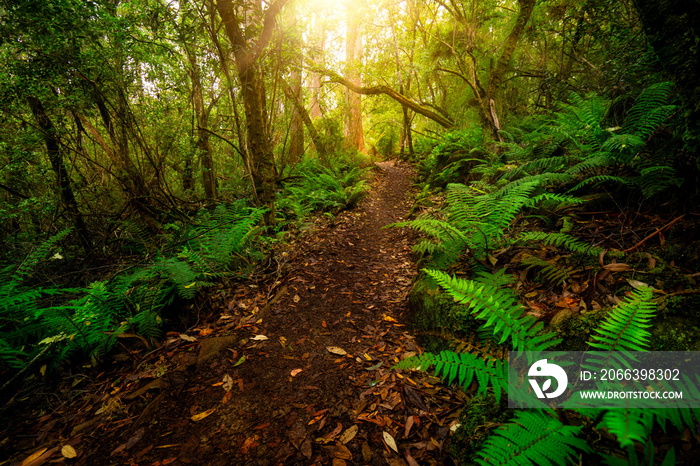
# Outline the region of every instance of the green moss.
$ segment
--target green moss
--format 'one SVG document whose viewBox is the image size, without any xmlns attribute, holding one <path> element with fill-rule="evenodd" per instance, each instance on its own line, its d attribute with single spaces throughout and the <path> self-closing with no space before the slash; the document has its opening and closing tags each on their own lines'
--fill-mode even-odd
<svg viewBox="0 0 700 466">
<path fill-rule="evenodd" d="M 439 289 L 438 285 L 429 276 L 421 276 L 414 284 L 409 294 L 409 304 L 411 312 L 411 323 L 418 331 L 422 338 L 422 342 L 429 351 L 440 351 L 448 348 L 449 341 L 457 336 L 473 333 L 480 325 L 478 321 L 469 315 L 465 306 L 456 304 L 450 296 Z"/>
<path fill-rule="evenodd" d="M 459 460 L 460 464 L 474 464 L 477 452 L 481 449 L 484 442 L 494 430 L 502 423 L 508 422 L 512 416 L 513 410 L 506 407 L 505 398 L 498 404 L 492 395 L 480 395 L 472 398 L 465 404 L 460 416 L 460 426 L 456 431 L 451 441 L 451 449 L 453 456 Z"/>
<path fill-rule="evenodd" d="M 700 328 L 693 325 L 689 325 L 687 319 L 679 318 L 667 318 L 661 321 L 658 321 L 651 331 L 652 335 L 650 341 L 650 345 L 649 349 L 653 351 L 700 351 Z"/>
<path fill-rule="evenodd" d="M 700 294 L 689 294 L 685 295 L 671 295 L 663 296 L 658 302 L 658 313 L 660 316 L 669 317 L 673 316 L 678 317 L 684 317 L 694 324 L 696 323 L 700 325 Z"/>
<path fill-rule="evenodd" d="M 557 336 L 563 340 L 556 348 L 557 350 L 574 351 L 585 351 L 590 349 L 588 344 L 592 331 L 599 326 L 600 322 L 605 318 L 610 309 L 599 310 L 570 315 L 561 319 L 557 323 L 552 325 L 552 330 L 557 331 Z"/>
</svg>

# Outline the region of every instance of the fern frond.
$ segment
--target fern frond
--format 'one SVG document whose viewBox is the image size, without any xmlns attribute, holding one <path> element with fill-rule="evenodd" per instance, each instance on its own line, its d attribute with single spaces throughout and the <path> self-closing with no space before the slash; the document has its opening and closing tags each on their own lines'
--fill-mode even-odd
<svg viewBox="0 0 700 466">
<path fill-rule="evenodd" d="M 647 199 L 655 195 L 664 191 L 672 186 L 679 187 L 683 182 L 683 178 L 679 177 L 676 170 L 672 167 L 668 166 L 653 166 L 642 169 L 639 176 L 632 181 L 641 188 L 643 196 Z"/>
<path fill-rule="evenodd" d="M 598 185 L 607 182 L 609 182 L 626 185 L 630 185 L 631 181 L 625 178 L 617 176 L 607 175 L 596 175 L 588 178 L 579 183 L 567 192 L 574 192 L 586 186 L 591 185 Z"/>
<path fill-rule="evenodd" d="M 515 293 L 507 289 L 500 289 L 478 282 L 456 278 L 438 270 L 424 270 L 441 286 L 459 303 L 465 305 L 469 312 L 477 318 L 485 321 L 484 327 L 489 328 L 500 344 L 510 339 L 515 350 L 526 351 L 541 351 L 558 343 L 554 338 L 554 333 L 540 334 L 543 328 L 543 323 L 537 323 L 534 317 L 525 313 L 523 306 L 518 303 Z"/>
<path fill-rule="evenodd" d="M 545 412 L 541 411 L 524 410 L 516 412 L 516 416 L 514 420 L 496 429 L 486 441 L 479 454 L 481 458 L 476 461 L 481 465 L 501 465 L 505 466 L 517 464 L 526 465 L 539 465 L 543 464 L 560 465 L 570 464 L 579 452 L 592 452 L 585 439 L 579 437 L 582 427 L 564 425 L 559 420 Z"/>
<path fill-rule="evenodd" d="M 570 275 L 571 269 L 560 267 L 552 263 L 535 256 L 527 255 L 522 259 L 522 264 L 526 266 L 526 271 L 535 268 L 539 269 L 536 275 L 547 282 L 557 285 L 562 283 L 563 281 L 571 279 Z"/>
<path fill-rule="evenodd" d="M 572 236 L 565 233 L 531 231 L 522 233 L 517 237 L 516 241 L 529 242 L 527 241 L 540 242 L 549 245 L 559 247 L 563 247 L 573 252 L 584 254 L 596 257 L 602 252 L 602 248 L 586 243 Z"/>
<path fill-rule="evenodd" d="M 8 285 L 18 284 L 35 271 L 38 264 L 46 258 L 53 247 L 73 230 L 69 228 L 62 231 L 43 242 L 20 263 L 15 269 L 12 275 L 10 284 Z"/>
<path fill-rule="evenodd" d="M 647 329 L 651 326 L 650 322 L 656 310 L 656 306 L 653 300 L 652 288 L 646 287 L 635 291 L 624 301 L 617 305 L 595 331 L 594 342 L 588 343 L 593 347 L 605 351 L 643 351 L 647 349 L 650 333 Z"/>
<path fill-rule="evenodd" d="M 517 281 L 514 275 L 505 273 L 505 269 L 499 269 L 496 273 L 492 273 L 482 270 L 475 273 L 474 281 L 488 285 L 497 288 L 501 288 L 512 285 Z"/>
<path fill-rule="evenodd" d="M 596 427 L 606 429 L 616 436 L 621 448 L 634 445 L 634 442 L 638 442 L 645 443 L 649 436 L 653 424 L 654 416 L 648 410 L 619 408 L 608 410 L 604 415 L 601 423 Z"/>
<path fill-rule="evenodd" d="M 456 353 L 445 349 L 438 354 L 427 353 L 407 358 L 395 365 L 392 369 L 413 369 L 426 372 L 430 367 L 435 366 L 435 373 L 448 384 L 456 383 L 465 390 L 471 386 L 472 382 L 476 380 L 479 394 L 486 393 L 490 385 L 493 389 L 496 399 L 500 400 L 501 393 L 505 392 L 508 382 L 508 375 L 507 366 L 503 361 L 491 359 L 485 360 L 470 353 Z"/>
<path fill-rule="evenodd" d="M 625 133 L 634 134 L 640 138 L 645 139 L 657 128 L 668 119 L 669 116 L 675 111 L 677 107 L 668 104 L 673 92 L 673 84 L 670 82 L 662 82 L 651 85 L 638 96 L 634 105 L 629 111 L 622 128 Z"/>
<path fill-rule="evenodd" d="M 503 178 L 511 180 L 516 178 L 525 173 L 530 174 L 545 172 L 557 172 L 561 170 L 570 163 L 570 158 L 566 156 L 558 156 L 550 157 L 545 155 L 527 163 L 504 174 Z M 556 148 L 556 146 L 552 148 L 552 150 Z"/>
<path fill-rule="evenodd" d="M 534 207 L 540 204 L 550 203 L 557 204 L 557 208 L 562 208 L 564 207 L 583 204 L 585 201 L 578 197 L 561 194 L 545 192 L 530 199 L 525 205 L 525 207 Z"/>
<path fill-rule="evenodd" d="M 572 175 L 576 175 L 582 173 L 589 172 L 595 169 L 607 166 L 612 163 L 612 159 L 606 155 L 598 153 L 585 158 L 584 160 L 569 168 L 565 173 Z"/>
</svg>

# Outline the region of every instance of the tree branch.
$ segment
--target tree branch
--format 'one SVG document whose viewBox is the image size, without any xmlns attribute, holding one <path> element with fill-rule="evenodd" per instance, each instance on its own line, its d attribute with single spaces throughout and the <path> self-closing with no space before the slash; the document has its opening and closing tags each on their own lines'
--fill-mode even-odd
<svg viewBox="0 0 700 466">
<path fill-rule="evenodd" d="M 403 106 L 436 122 L 445 128 L 450 129 L 454 128 L 455 124 L 451 119 L 443 116 L 425 107 L 425 106 L 385 85 L 381 85 L 366 87 L 356 85 L 349 80 L 334 72 L 321 67 L 317 65 L 312 65 L 311 70 L 327 77 L 330 78 L 330 82 L 341 84 L 349 89 L 353 92 L 364 95 L 376 95 L 383 94 L 388 96 Z"/>
</svg>

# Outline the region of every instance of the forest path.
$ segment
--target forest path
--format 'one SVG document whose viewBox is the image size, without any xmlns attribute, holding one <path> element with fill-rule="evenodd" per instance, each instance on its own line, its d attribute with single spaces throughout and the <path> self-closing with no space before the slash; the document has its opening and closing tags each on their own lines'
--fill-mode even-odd
<svg viewBox="0 0 700 466">
<path fill-rule="evenodd" d="M 390 369 L 397 361 L 420 350 L 407 325 L 407 294 L 416 269 L 410 258 L 410 242 L 404 230 L 382 228 L 407 214 L 411 201 L 411 168 L 389 162 L 381 164 L 374 188 L 355 210 L 339 215 L 335 224 L 303 237 L 287 257 L 284 276 L 271 285 L 242 284 L 238 289 L 217 291 L 210 300 L 221 313 L 184 335 L 175 333 L 134 370 L 105 378 L 91 402 L 83 402 L 82 415 L 74 414 L 72 424 L 62 419 L 63 433 L 57 435 L 79 452 L 74 464 L 207 465 L 330 465 L 359 464 L 382 465 L 453 464 L 443 446 L 459 413 L 460 397 L 424 374 L 401 374 Z M 257 292 L 258 300 L 246 299 Z"/>
</svg>

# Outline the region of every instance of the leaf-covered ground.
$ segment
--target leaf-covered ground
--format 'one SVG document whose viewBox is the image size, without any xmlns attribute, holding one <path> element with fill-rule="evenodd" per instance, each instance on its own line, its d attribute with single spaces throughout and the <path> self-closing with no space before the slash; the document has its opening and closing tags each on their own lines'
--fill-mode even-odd
<svg viewBox="0 0 700 466">
<path fill-rule="evenodd" d="M 27 466 L 60 461 L 80 465 L 126 464 L 130 465 L 203 464 L 209 465 L 332 464 L 375 464 L 380 465 L 453 464 L 445 445 L 457 420 L 463 395 L 445 388 L 429 376 L 396 373 L 390 366 L 421 350 L 408 325 L 406 296 L 416 269 L 410 258 L 410 243 L 403 230 L 381 228 L 402 218 L 410 209 L 410 168 L 385 162 L 377 173 L 375 188 L 356 210 L 340 215 L 335 223 L 307 235 L 278 256 L 284 263 L 270 266 L 267 279 L 233 284 L 215 289 L 204 306 L 187 311 L 200 314 L 194 327 L 173 329 L 158 348 L 139 348 L 137 338 L 126 339 L 111 365 L 65 374 L 60 385 L 43 380 L 19 394 L 0 411 L 0 457 Z"/>
</svg>

